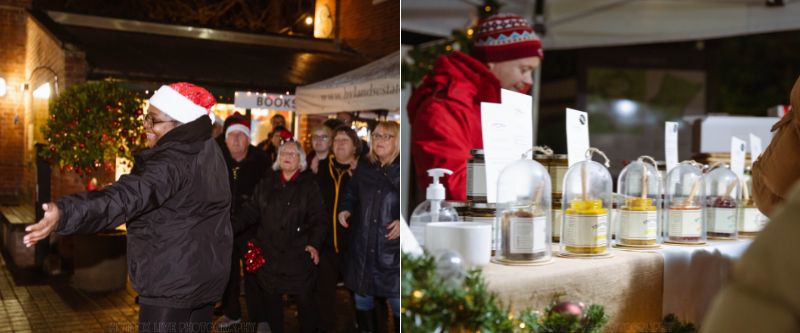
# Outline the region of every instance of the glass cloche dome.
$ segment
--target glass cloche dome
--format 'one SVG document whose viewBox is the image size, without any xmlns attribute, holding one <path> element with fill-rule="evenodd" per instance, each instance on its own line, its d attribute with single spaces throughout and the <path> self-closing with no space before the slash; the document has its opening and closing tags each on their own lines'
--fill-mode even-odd
<svg viewBox="0 0 800 333">
<path fill-rule="evenodd" d="M 665 194 L 665 206 L 666 210 L 665 219 L 666 238 L 664 242 L 683 244 L 703 244 L 706 240 L 706 225 L 703 214 L 705 193 L 703 172 L 693 161 L 685 161 L 670 170 L 667 176 Z"/>
<path fill-rule="evenodd" d="M 633 247 L 658 247 L 660 242 L 660 230 L 661 196 L 662 190 L 661 179 L 654 160 L 648 157 L 640 157 L 635 161 L 629 163 L 621 172 L 618 178 L 619 201 L 617 202 L 619 218 L 619 222 L 616 226 L 616 242 L 618 246 Z M 649 158 L 652 164 L 644 162 Z"/>
<path fill-rule="evenodd" d="M 738 236 L 751 238 L 757 236 L 758 234 L 768 222 L 768 218 L 758 210 L 753 199 L 752 193 L 752 184 L 751 167 L 748 166 L 745 170 L 744 177 L 742 181 L 742 188 L 741 204 L 742 208 L 740 209 L 738 225 Z"/>
<path fill-rule="evenodd" d="M 609 160 L 603 153 L 595 148 L 590 148 L 586 153 L 587 159 L 571 166 L 565 176 L 563 190 L 563 222 L 561 226 L 560 255 L 567 256 L 600 256 L 608 254 L 610 241 L 609 218 L 609 210 L 611 206 L 612 179 L 608 170 Z M 596 152 L 603 156 L 606 160 L 605 165 L 591 160 L 592 155 Z"/>
<path fill-rule="evenodd" d="M 539 163 L 528 158 L 516 161 L 504 168 L 499 175 L 497 189 L 496 221 L 498 227 L 495 233 L 497 249 L 495 254 L 494 261 L 503 264 L 533 264 L 549 262 L 551 258 L 551 183 L 549 174 L 547 169 Z"/>
<path fill-rule="evenodd" d="M 706 196 L 705 203 L 705 218 L 707 226 L 707 234 L 708 238 L 717 239 L 737 239 L 737 234 L 740 182 L 738 176 L 725 165 L 716 165 L 705 175 L 704 180 L 705 192 Z"/>
</svg>

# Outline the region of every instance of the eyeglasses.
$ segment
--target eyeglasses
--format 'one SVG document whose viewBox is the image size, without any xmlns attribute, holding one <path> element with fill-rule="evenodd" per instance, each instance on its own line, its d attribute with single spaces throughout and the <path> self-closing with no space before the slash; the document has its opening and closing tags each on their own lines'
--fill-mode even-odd
<svg viewBox="0 0 800 333">
<path fill-rule="evenodd" d="M 373 133 L 373 139 L 380 141 L 387 141 L 392 139 L 395 138 L 395 135 L 389 134 L 387 134 Z"/>
<path fill-rule="evenodd" d="M 168 120 L 164 121 L 160 120 L 155 120 L 155 118 L 152 114 L 148 114 L 144 116 L 144 123 L 145 127 L 152 127 L 156 125 L 156 124 L 170 122 L 176 122 L 178 121 L 172 120 Z"/>
<path fill-rule="evenodd" d="M 312 135 L 312 140 L 316 140 L 327 141 L 330 139 L 329 136 L 325 135 Z"/>
<path fill-rule="evenodd" d="M 294 152 L 284 151 L 280 154 L 283 155 L 291 157 L 298 157 L 300 154 L 298 152 Z"/>
</svg>

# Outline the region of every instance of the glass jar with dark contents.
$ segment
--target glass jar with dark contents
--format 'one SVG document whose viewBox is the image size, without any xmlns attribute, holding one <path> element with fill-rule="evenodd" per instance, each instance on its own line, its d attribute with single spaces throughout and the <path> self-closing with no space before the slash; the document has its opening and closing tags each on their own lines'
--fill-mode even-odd
<svg viewBox="0 0 800 333">
<path fill-rule="evenodd" d="M 714 168 L 704 176 L 704 180 L 706 196 L 705 203 L 705 218 L 707 226 L 707 234 L 708 238 L 719 239 L 737 239 L 737 234 L 738 220 L 739 214 L 738 209 L 740 206 L 738 201 L 740 185 L 738 176 L 734 173 L 726 166 Z"/>
<path fill-rule="evenodd" d="M 521 159 L 506 166 L 501 172 L 498 178 L 497 216 L 496 220 L 499 224 L 498 238 L 495 243 L 497 247 L 494 261 L 503 264 L 519 265 L 544 263 L 550 261 L 552 248 L 550 226 L 551 192 L 551 183 L 547 169 L 539 163 L 530 159 Z"/>
</svg>

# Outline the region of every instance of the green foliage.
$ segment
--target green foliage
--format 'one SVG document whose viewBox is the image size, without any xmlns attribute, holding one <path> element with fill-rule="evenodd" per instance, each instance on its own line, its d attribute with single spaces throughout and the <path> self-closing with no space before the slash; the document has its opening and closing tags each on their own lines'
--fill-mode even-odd
<svg viewBox="0 0 800 333">
<path fill-rule="evenodd" d="M 602 306 L 594 305 L 587 307 L 582 318 L 571 314 L 556 313 L 551 305 L 544 311 L 544 315 L 537 311 L 525 309 L 515 314 L 511 313 L 509 309 L 498 302 L 497 296 L 489 291 L 480 270 L 471 270 L 461 285 L 454 287 L 450 286 L 436 277 L 436 267 L 434 258 L 427 255 L 415 258 L 402 254 L 401 294 L 402 300 L 402 327 L 409 332 L 434 332 L 440 329 L 444 332 L 562 332 L 573 332 L 592 333 L 601 332 L 608 318 L 605 314 Z"/>
<path fill-rule="evenodd" d="M 694 325 L 693 323 L 682 321 L 674 314 L 667 314 L 659 325 L 652 325 L 641 330 L 638 331 L 643 332 L 668 333 L 695 333 L 699 331 L 699 328 Z"/>
<path fill-rule="evenodd" d="M 137 95 L 126 90 L 113 81 L 101 81 L 73 85 L 56 98 L 50 105 L 48 122 L 42 127 L 42 132 L 48 143 L 48 149 L 41 152 L 42 157 L 59 166 L 61 170 L 75 171 L 79 175 L 90 174 L 103 167 L 112 170 L 117 156 L 132 160 L 133 151 L 144 147 L 146 137 L 141 117 L 143 113 L 143 100 Z"/>
</svg>

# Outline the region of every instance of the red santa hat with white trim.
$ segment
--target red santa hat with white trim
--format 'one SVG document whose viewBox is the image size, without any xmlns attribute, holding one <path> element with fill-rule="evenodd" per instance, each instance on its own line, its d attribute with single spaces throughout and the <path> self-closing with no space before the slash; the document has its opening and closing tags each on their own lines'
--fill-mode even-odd
<svg viewBox="0 0 800 333">
<path fill-rule="evenodd" d="M 228 125 L 225 130 L 225 138 L 227 139 L 228 135 L 233 132 L 238 131 L 244 133 L 249 139 L 251 134 L 251 127 L 249 119 L 238 112 L 235 112 L 229 119 Z"/>
<path fill-rule="evenodd" d="M 153 95 L 149 100 L 150 104 L 154 106 L 175 120 L 185 124 L 193 121 L 203 116 L 208 116 L 213 124 L 215 120 L 213 115 L 210 110 L 216 103 L 214 96 L 207 90 L 199 86 L 185 82 L 179 82 L 161 86 Z"/>
</svg>

